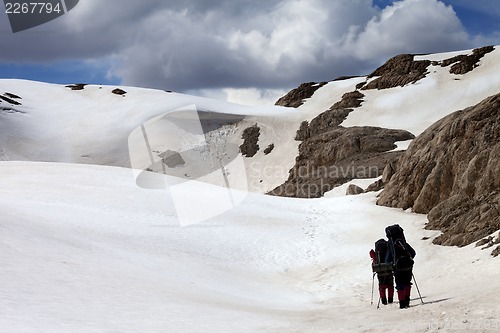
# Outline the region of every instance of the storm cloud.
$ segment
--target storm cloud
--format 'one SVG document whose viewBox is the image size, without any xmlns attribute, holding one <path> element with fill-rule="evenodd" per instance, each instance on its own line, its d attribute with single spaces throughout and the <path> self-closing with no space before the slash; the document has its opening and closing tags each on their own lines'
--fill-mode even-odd
<svg viewBox="0 0 500 333">
<path fill-rule="evenodd" d="M 124 85 L 130 85 L 186 91 L 209 89 L 242 88 L 276 89 L 295 86 L 300 82 L 330 80 L 338 76 L 352 74 L 365 74 L 390 56 L 400 53 L 417 53 L 436 52 L 468 48 L 474 46 L 474 38 L 467 33 L 452 7 L 437 0 L 402 0 L 382 9 L 369 0 L 269 0 L 265 2 L 246 0 L 233 1 L 229 0 L 170 1 L 162 0 L 85 0 L 64 17 L 34 29 L 15 34 L 5 33 L 9 28 L 5 17 L 0 23 L 3 44 L 0 61 L 6 63 L 44 63 L 67 60 L 76 60 L 106 64 L 110 76 L 118 77 Z"/>
</svg>

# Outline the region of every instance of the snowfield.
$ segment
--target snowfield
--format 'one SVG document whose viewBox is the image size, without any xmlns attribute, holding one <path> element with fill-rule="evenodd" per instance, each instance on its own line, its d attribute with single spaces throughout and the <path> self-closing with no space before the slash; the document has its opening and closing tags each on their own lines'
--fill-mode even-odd
<svg viewBox="0 0 500 333">
<path fill-rule="evenodd" d="M 265 194 L 285 182 L 298 154 L 299 141 L 294 140 L 298 128 L 304 120 L 311 120 L 340 100 L 345 93 L 355 90 L 356 85 L 365 81 L 367 77 L 356 77 L 350 79 L 330 82 L 321 87 L 297 109 L 277 106 L 264 106 L 252 107 L 172 92 L 132 87 L 120 87 L 127 92 L 124 96 L 113 94 L 114 86 L 87 85 L 81 90 L 74 91 L 64 86 L 30 81 L 0 79 L 0 94 L 7 92 L 21 97 L 19 107 L 0 100 L 0 160 L 46 161 L 119 166 L 143 170 L 151 165 L 142 129 L 144 125 L 153 152 L 175 151 L 179 152 L 192 151 L 192 156 L 184 156 L 187 162 L 175 171 L 179 176 L 200 174 L 200 160 L 207 162 L 213 155 L 221 156 L 229 174 L 233 174 L 231 188 Z M 494 51 L 485 55 L 474 70 L 464 75 L 449 74 L 450 67 L 428 66 L 428 76 L 416 83 L 390 89 L 360 91 L 365 95 L 362 105 L 350 113 L 341 126 L 374 126 L 395 129 L 404 129 L 417 136 L 439 119 L 453 112 L 476 104 L 500 90 L 500 48 L 496 47 Z M 173 115 L 190 114 L 191 120 L 199 116 L 199 112 L 244 118 L 234 126 L 225 126 L 204 136 L 203 129 L 188 125 L 190 132 Z M 242 142 L 242 131 L 256 124 L 260 127 L 259 150 L 252 158 L 239 159 L 232 168 L 229 164 L 239 152 L 238 148 Z M 443 60 L 461 54 L 471 54 L 471 49 L 467 51 L 421 56 L 415 59 Z M 219 169 L 220 163 L 214 160 L 213 166 L 201 173 L 210 173 Z M 241 162 L 248 178 L 241 183 Z M 222 179 L 211 179 L 212 184 L 224 186 Z M 263 151 L 272 144 L 275 148 L 268 155 Z M 410 142 L 405 142 L 399 149 L 405 149 Z M 167 120 L 152 124 L 154 119 Z M 155 155 L 154 162 L 158 163 L 161 159 Z M 264 175 L 266 168 L 274 169 Z"/>
<path fill-rule="evenodd" d="M 250 193 L 241 204 L 217 217 L 198 224 L 180 227 L 168 190 L 153 190 L 137 187 L 132 170 L 114 167 L 30 162 L 1 162 L 0 167 L 0 208 L 2 212 L 0 239 L 0 326 L 4 332 L 326 332 L 394 332 L 402 330 L 421 332 L 448 331 L 452 332 L 497 331 L 500 325 L 500 306 L 496 298 L 500 293 L 498 259 L 473 246 L 460 249 L 433 245 L 422 237 L 435 237 L 439 232 L 423 230 L 426 216 L 374 205 L 376 193 L 309 200 L 279 198 Z M 414 273 L 425 304 L 421 304 L 415 287 L 412 292 L 413 300 L 409 309 L 399 310 L 397 303 L 376 309 L 377 295 L 370 306 L 372 276 L 368 252 L 376 240 L 384 236 L 384 227 L 394 223 L 402 224 L 409 243 L 417 250 Z"/>
<path fill-rule="evenodd" d="M 0 94 L 18 94 L 21 106 L 0 100 L 0 316 L 0 333 L 96 332 L 257 333 L 388 332 L 498 332 L 500 328 L 500 258 L 472 245 L 463 248 L 435 246 L 432 241 L 440 232 L 425 230 L 426 216 L 375 205 L 377 192 L 345 197 L 346 184 L 325 194 L 322 199 L 292 199 L 262 195 L 285 181 L 297 155 L 299 142 L 293 139 L 302 121 L 312 119 L 333 105 L 367 77 L 328 82 L 298 109 L 279 107 L 250 107 L 164 91 L 125 87 L 125 97 L 111 93 L 115 87 L 90 85 L 77 92 L 60 85 L 18 80 L 0 80 Z M 500 48 L 482 58 L 478 68 L 462 76 L 449 75 L 448 68 L 431 66 L 429 75 L 417 83 L 394 89 L 361 91 L 365 94 L 363 105 L 351 112 L 342 126 L 377 126 L 407 130 L 417 135 L 444 115 L 475 104 L 500 90 Z M 417 253 L 414 272 L 422 300 L 414 284 L 410 309 L 400 310 L 397 303 L 378 308 L 377 280 L 371 305 L 372 276 L 369 252 L 375 241 L 385 236 L 385 227 L 397 223 L 404 227 L 406 238 Z M 208 134 L 191 117 L 200 111 L 245 117 L 235 126 L 224 126 Z M 252 158 L 242 157 L 238 150 L 245 127 L 260 125 L 259 152 Z M 169 157 L 178 163 L 168 176 L 162 174 L 160 159 Z M 417 57 L 421 59 L 442 60 L 458 54 L 452 53 Z M 376 179 L 365 179 L 349 182 L 365 188 Z M 176 155 L 161 155 L 171 151 L 183 153 L 184 165 Z M 406 149 L 411 142 L 397 142 L 397 150 Z M 272 143 L 276 146 L 268 155 L 262 151 Z M 192 115 L 176 121 L 174 116 Z"/>
</svg>

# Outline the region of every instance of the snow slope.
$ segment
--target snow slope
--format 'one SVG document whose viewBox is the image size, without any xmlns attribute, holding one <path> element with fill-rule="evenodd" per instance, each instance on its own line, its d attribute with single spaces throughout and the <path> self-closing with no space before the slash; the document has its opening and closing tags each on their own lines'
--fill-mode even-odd
<svg viewBox="0 0 500 333">
<path fill-rule="evenodd" d="M 485 55 L 480 61 L 478 66 L 472 71 L 463 75 L 449 74 L 450 66 L 430 65 L 428 69 L 429 73 L 426 77 L 416 83 L 396 88 L 380 90 L 368 90 L 362 92 L 366 95 L 364 104 L 349 115 L 343 126 L 374 126 L 406 129 L 416 135 L 420 134 L 433 123 L 451 113 L 477 104 L 487 97 L 497 94 L 500 90 L 500 48 L 496 47 L 494 51 Z M 460 52 L 456 52 L 415 57 L 415 60 L 427 60 L 436 61 L 450 58 L 459 54 L 471 54 L 472 50 Z"/>
<path fill-rule="evenodd" d="M 82 90 L 74 91 L 64 86 L 23 80 L 0 80 L 0 90 L 18 95 L 21 106 L 10 106 L 11 110 L 0 111 L 2 136 L 3 159 L 15 160 L 19 159 L 101 164 L 123 166 L 130 166 L 127 142 L 128 137 L 133 130 L 152 118 L 170 113 L 179 109 L 190 107 L 196 110 L 208 110 L 239 115 L 272 115 L 280 112 L 287 114 L 293 111 L 274 106 L 255 108 L 199 97 L 150 89 L 130 87 L 121 87 L 128 93 L 122 96 L 110 92 L 117 87 L 88 85 Z M 4 100 L 0 106 L 9 107 Z"/>
<path fill-rule="evenodd" d="M 326 83 L 298 109 L 275 107 L 246 107 L 192 96 L 124 86 L 125 98 L 111 93 L 111 86 L 88 86 L 77 92 L 62 86 L 18 80 L 0 80 L 0 94 L 10 93 L 20 96 L 22 105 L 13 105 L 3 100 L 0 104 L 0 290 L 0 332 L 301 332 L 471 332 L 496 332 L 500 325 L 500 307 L 495 297 L 500 294 L 498 259 L 472 245 L 461 249 L 431 245 L 431 241 L 439 232 L 423 230 L 427 217 L 375 205 L 376 193 L 344 197 L 345 187 L 329 192 L 325 198 L 312 200 L 271 197 L 247 191 L 263 192 L 283 182 L 294 162 L 299 142 L 292 140 L 302 120 L 309 120 L 330 107 L 366 77 Z M 416 135 L 440 117 L 498 92 L 500 53 L 498 49 L 483 58 L 478 68 L 460 78 L 447 74 L 447 68 L 433 68 L 429 76 L 413 85 L 381 91 L 365 91 L 364 104 L 350 114 L 344 126 L 371 125 L 407 129 Z M 394 223 L 402 225 L 408 240 L 417 252 L 415 274 L 425 304 L 421 304 L 414 287 L 412 308 L 400 311 L 397 304 L 380 307 L 370 305 L 372 276 L 368 252 L 376 240 L 384 236 L 384 227 Z M 246 117 L 235 126 L 225 126 L 207 135 L 196 121 L 200 110 Z M 260 150 L 252 159 L 233 153 L 241 143 L 241 131 L 255 123 L 261 127 Z M 171 170 L 177 177 L 149 173 L 146 168 L 163 173 L 158 163 L 167 150 L 180 151 L 186 163 Z M 262 150 L 272 142 L 276 146 L 267 156 Z M 447 58 L 447 54 L 423 56 L 433 60 Z M 409 142 L 402 142 L 397 149 L 404 149 Z"/>
<path fill-rule="evenodd" d="M 354 90 L 357 84 L 366 81 L 366 76 L 346 80 L 330 82 L 320 88 L 297 109 L 269 106 L 250 107 L 193 96 L 148 89 L 122 87 L 127 93 L 123 96 L 112 94 L 113 86 L 86 85 L 83 90 L 72 91 L 64 86 L 19 80 L 0 80 L 0 93 L 8 92 L 22 97 L 20 106 L 14 106 L 0 100 L 0 160 L 50 161 L 132 167 L 143 170 L 149 168 L 162 173 L 159 154 L 166 151 L 179 151 L 187 163 L 174 169 L 167 169 L 166 173 L 188 178 L 212 173 L 216 175 L 204 180 L 222 186 L 229 181 L 220 175 L 221 162 L 226 168 L 226 173 L 234 176 L 230 181 L 232 188 L 264 194 L 285 181 L 298 153 L 298 142 L 293 139 L 302 121 L 312 119 L 340 100 L 343 94 Z M 437 120 L 452 112 L 474 105 L 500 90 L 500 50 L 498 46 L 494 51 L 485 55 L 473 71 L 461 76 L 449 74 L 449 68 L 431 65 L 427 77 L 413 84 L 385 90 L 363 90 L 364 97 L 362 106 L 350 113 L 341 126 L 375 126 L 407 130 L 417 135 Z M 224 126 L 208 135 L 200 127 L 178 123 L 174 115 L 189 115 L 192 120 L 198 118 L 198 111 L 210 111 L 219 114 L 244 116 L 243 120 L 232 126 Z M 242 142 L 241 136 L 244 129 L 256 124 L 260 127 L 259 150 L 253 158 L 242 158 L 238 148 Z M 469 51 L 419 56 L 415 59 L 442 60 L 460 54 L 468 54 Z M 155 154 L 150 155 L 145 140 L 146 135 Z M 272 143 L 275 148 L 268 154 L 263 153 Z M 241 174 L 246 174 L 245 180 L 240 182 Z M 145 136 L 141 126 L 145 124 Z"/>
<path fill-rule="evenodd" d="M 498 258 L 471 246 L 462 249 L 436 246 L 421 238 L 436 236 L 437 232 L 423 230 L 425 216 L 374 205 L 375 194 L 312 200 L 279 198 L 250 193 L 242 204 L 220 216 L 195 225 L 180 227 L 168 190 L 148 190 L 136 186 L 133 174 L 129 169 L 99 166 L 27 162 L 0 162 L 0 208 L 2 212 L 0 227 L 0 326 L 3 332 L 321 332 L 394 332 L 399 331 L 442 332 L 496 331 L 500 324 L 500 306 L 494 297 L 500 293 Z M 404 227 L 408 240 L 417 251 L 415 274 L 425 304 L 421 304 L 415 289 L 411 309 L 401 310 L 394 304 L 377 310 L 375 305 L 370 305 L 372 277 L 368 252 L 376 240 L 384 236 L 384 227 L 392 223 L 399 223 Z"/>
<path fill-rule="evenodd" d="M 145 144 L 141 125 L 156 126 L 153 133 L 145 128 L 153 150 L 161 153 L 167 150 L 196 152 L 191 158 L 184 156 L 189 163 L 174 170 L 166 170 L 181 175 L 200 174 L 199 165 L 204 164 L 208 170 L 202 172 L 213 172 L 220 169 L 220 163 L 210 164 L 205 161 L 214 155 L 230 155 L 223 162 L 227 165 L 238 153 L 242 130 L 258 122 L 262 131 L 260 146 L 264 148 L 272 143 L 277 143 L 272 155 L 261 154 L 247 163 L 246 170 L 257 170 L 246 175 L 254 177 L 243 183 L 233 182 L 232 187 L 240 189 L 263 192 L 261 180 L 266 182 L 266 187 L 276 186 L 286 179 L 289 169 L 288 165 L 293 164 L 298 143 L 292 139 L 303 117 L 297 110 L 275 106 L 249 107 L 200 97 L 149 89 L 122 87 L 127 93 L 123 96 L 112 94 L 113 86 L 86 85 L 83 90 L 74 91 L 64 86 L 21 80 L 0 80 L 0 91 L 21 96 L 19 107 L 0 100 L 0 160 L 48 161 L 132 167 L 136 169 L 146 169 L 152 165 Z M 236 116 L 244 116 L 244 120 L 234 127 L 223 127 L 214 135 L 205 135 L 200 127 L 190 132 L 177 122 L 179 115 L 189 115 L 191 122 L 198 116 L 198 112 L 211 112 Z M 270 164 L 278 167 L 272 172 L 273 176 L 264 178 L 263 169 Z M 236 149 L 236 154 L 226 152 L 228 146 Z M 154 162 L 158 163 L 161 159 L 155 155 Z M 239 170 L 230 170 L 234 175 Z M 167 120 L 158 123 L 162 117 Z"/>
</svg>

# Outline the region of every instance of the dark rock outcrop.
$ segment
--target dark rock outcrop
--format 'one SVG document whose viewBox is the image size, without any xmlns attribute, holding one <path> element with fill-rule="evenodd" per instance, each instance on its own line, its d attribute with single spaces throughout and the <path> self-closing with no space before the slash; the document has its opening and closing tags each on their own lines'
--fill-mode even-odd
<svg viewBox="0 0 500 333">
<path fill-rule="evenodd" d="M 385 89 L 397 87 L 416 82 L 425 77 L 428 73 L 427 69 L 430 64 L 431 66 L 431 61 L 428 60 L 414 61 L 414 55 L 408 54 L 404 54 L 393 57 L 383 65 L 370 74 L 367 78 L 378 77 L 361 88 L 362 90 L 375 89 Z"/>
<path fill-rule="evenodd" d="M 83 90 L 84 88 L 87 84 L 84 84 L 81 83 L 77 84 L 67 85 L 66 87 L 71 89 L 72 90 Z"/>
<path fill-rule="evenodd" d="M 386 165 L 399 158 L 403 152 L 391 152 L 396 146 L 394 142 L 408 140 L 414 138 L 412 134 L 403 130 L 393 130 L 374 127 L 356 127 L 346 128 L 338 126 L 327 129 L 321 126 L 321 130 L 314 128 L 310 129 L 310 133 L 315 133 L 299 145 L 299 154 L 286 182 L 273 190 L 268 194 L 291 197 L 312 198 L 320 197 L 326 192 L 353 179 L 374 178 L 381 175 Z"/>
<path fill-rule="evenodd" d="M 313 135 L 317 135 L 325 132 L 337 127 L 345 120 L 347 116 L 353 109 L 345 109 L 335 110 L 329 109 L 316 117 L 312 120 L 310 124 L 306 121 L 302 122 L 296 135 L 295 139 L 298 141 L 303 141 L 309 139 Z"/>
<path fill-rule="evenodd" d="M 315 91 L 320 88 L 328 82 L 315 83 L 317 82 L 310 82 L 308 83 L 302 83 L 299 87 L 292 90 L 278 100 L 275 105 L 288 107 L 292 107 L 296 108 L 303 104 L 305 98 L 306 99 L 312 97 Z"/>
<path fill-rule="evenodd" d="M 442 67 L 446 67 L 453 64 L 450 69 L 450 74 L 462 75 L 467 73 L 471 71 L 478 66 L 479 61 L 484 55 L 493 51 L 495 47 L 491 46 L 485 46 L 485 47 L 474 49 L 472 55 L 459 55 L 442 61 L 441 64 Z"/>
<path fill-rule="evenodd" d="M 363 99 L 366 96 L 360 92 L 356 90 L 354 90 L 354 91 L 346 93 L 343 95 L 341 101 L 338 102 L 333 105 L 330 109 L 338 109 L 355 108 L 361 106 Z"/>
<path fill-rule="evenodd" d="M 381 179 L 384 184 L 387 184 L 395 173 L 397 169 L 398 164 L 398 160 L 396 160 L 392 162 L 388 164 L 387 164 L 383 171 L 382 175 L 382 179 Z"/>
<path fill-rule="evenodd" d="M 274 144 L 270 144 L 264 151 L 264 154 L 267 155 L 270 153 L 271 153 L 275 146 Z"/>
<path fill-rule="evenodd" d="M 358 91 L 354 91 L 343 94 L 341 101 L 337 102 L 329 109 L 323 112 L 313 119 L 312 119 L 310 124 L 306 121 L 302 122 L 294 140 L 301 141 L 309 139 L 312 133 L 316 135 L 323 133 L 339 126 L 347 117 L 349 113 L 353 111 L 353 108 L 361 106 L 364 95 Z"/>
<path fill-rule="evenodd" d="M 382 174 L 381 178 L 376 181 L 368 186 L 365 192 L 376 192 L 382 190 L 389 181 L 397 169 L 397 164 L 399 159 L 395 159 L 390 162 L 386 164 L 382 172 Z M 401 154 L 402 156 L 402 151 Z"/>
<path fill-rule="evenodd" d="M 311 198 L 320 197 L 326 192 L 355 178 L 374 178 L 381 175 L 386 165 L 401 157 L 402 152 L 390 152 L 396 148 L 395 142 L 413 139 L 414 135 L 406 131 L 385 129 L 374 127 L 355 127 L 345 128 L 340 126 L 352 110 L 361 105 L 364 97 L 361 92 L 354 90 L 343 95 L 341 100 L 309 122 L 302 122 L 296 134 L 295 140 L 302 141 L 299 147 L 299 154 L 296 158 L 295 165 L 289 172 L 289 176 L 286 182 L 272 190 L 267 194 L 290 197 Z"/>
<path fill-rule="evenodd" d="M 429 222 L 425 228 L 444 231 L 433 242 L 437 244 L 463 246 L 470 244 L 500 229 L 500 93 L 486 99 L 477 105 L 451 114 L 435 123 L 414 140 L 399 162 L 397 170 L 380 196 L 377 204 L 406 209 L 411 208 L 416 213 L 428 213 Z"/>
<path fill-rule="evenodd" d="M 111 91 L 113 92 L 111 93 L 119 95 L 124 96 L 127 92 L 119 88 L 117 88 Z"/>
<path fill-rule="evenodd" d="M 8 97 L 12 99 L 22 99 L 21 97 L 17 95 L 12 93 L 7 92 L 4 94 L 7 98 Z"/>
<path fill-rule="evenodd" d="M 356 195 L 364 193 L 364 190 L 360 187 L 354 184 L 350 184 L 346 190 L 346 195 Z"/>
<path fill-rule="evenodd" d="M 310 136 L 309 126 L 309 122 L 307 121 L 303 121 L 300 126 L 296 133 L 295 140 L 298 141 L 303 141 L 309 138 Z"/>
<path fill-rule="evenodd" d="M 249 127 L 244 130 L 242 134 L 242 139 L 245 141 L 239 146 L 242 155 L 248 157 L 252 157 L 258 152 L 260 148 L 258 144 L 260 133 L 260 128 L 256 125 Z"/>
<path fill-rule="evenodd" d="M 492 236 L 487 237 L 480 240 L 475 244 L 475 247 L 482 247 L 483 250 L 486 249 L 490 248 L 495 245 L 498 244 L 500 244 L 500 233 L 499 233 L 496 239 Z"/>
<path fill-rule="evenodd" d="M 22 105 L 21 103 L 9 97 L 0 95 L 0 100 L 2 100 L 12 105 L 16 105 L 17 106 Z"/>
<path fill-rule="evenodd" d="M 380 179 L 369 185 L 365 191 L 366 192 L 376 192 L 382 190 L 384 187 L 384 182 L 381 180 L 383 179 Z"/>
</svg>

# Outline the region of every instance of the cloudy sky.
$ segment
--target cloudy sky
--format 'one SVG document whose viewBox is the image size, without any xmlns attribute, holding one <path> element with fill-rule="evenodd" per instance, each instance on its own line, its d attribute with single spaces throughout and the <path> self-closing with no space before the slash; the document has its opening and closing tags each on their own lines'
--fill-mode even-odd
<svg viewBox="0 0 500 333">
<path fill-rule="evenodd" d="M 21 78 L 58 83 L 90 83 L 137 86 L 172 90 L 245 103 L 261 103 L 274 101 L 279 95 L 303 82 L 330 80 L 339 76 L 367 74 L 391 56 L 401 53 L 422 53 L 450 51 L 500 43 L 500 7 L 497 0 L 270 0 L 263 1 L 248 0 L 80 0 L 79 4 L 64 16 L 36 28 L 12 34 L 6 13 L 0 13 L 0 78 Z"/>
</svg>

